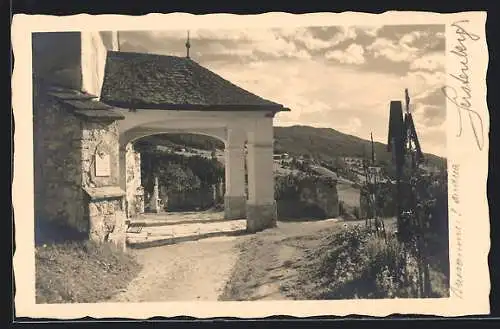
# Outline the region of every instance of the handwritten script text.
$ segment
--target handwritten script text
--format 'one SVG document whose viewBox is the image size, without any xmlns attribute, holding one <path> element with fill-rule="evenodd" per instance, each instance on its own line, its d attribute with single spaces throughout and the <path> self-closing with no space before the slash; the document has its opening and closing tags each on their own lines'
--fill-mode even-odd
<svg viewBox="0 0 500 329">
<path fill-rule="evenodd" d="M 451 165 L 450 179 L 451 191 L 451 199 L 450 210 L 454 215 L 454 224 L 456 244 L 454 249 L 455 255 L 452 265 L 455 271 L 455 277 L 451 285 L 451 290 L 453 294 L 462 299 L 463 291 L 462 293 L 463 283 L 463 247 L 462 243 L 463 241 L 461 219 L 461 214 L 459 210 L 460 199 L 459 194 L 460 165 L 455 163 Z"/>
<path fill-rule="evenodd" d="M 455 29 L 456 43 L 450 52 L 458 58 L 460 63 L 460 67 L 457 74 L 448 74 L 457 82 L 458 86 L 446 86 L 441 89 L 445 95 L 455 106 L 458 112 L 459 120 L 459 125 L 457 137 L 462 135 L 463 126 L 462 123 L 464 112 L 467 114 L 475 139 L 478 149 L 482 150 L 484 146 L 484 134 L 483 121 L 481 115 L 473 109 L 471 100 L 472 96 L 472 89 L 470 81 L 470 59 L 467 47 L 468 43 L 477 41 L 481 38 L 477 35 L 469 32 L 465 29 L 464 25 L 470 21 L 466 20 L 454 22 L 451 26 Z"/>
</svg>

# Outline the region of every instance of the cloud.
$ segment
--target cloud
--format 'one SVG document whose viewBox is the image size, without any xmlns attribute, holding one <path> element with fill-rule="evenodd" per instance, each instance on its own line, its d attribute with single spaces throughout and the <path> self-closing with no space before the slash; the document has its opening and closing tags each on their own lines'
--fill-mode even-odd
<svg viewBox="0 0 500 329">
<path fill-rule="evenodd" d="M 309 27 L 295 27 L 293 28 L 286 28 L 274 29 L 272 30 L 277 38 L 283 38 L 294 42 L 303 46 L 308 50 L 312 51 L 325 49 L 331 47 L 331 41 L 327 38 L 321 38 L 317 36 L 313 33 L 313 28 Z"/>
<path fill-rule="evenodd" d="M 418 95 L 413 97 L 414 101 L 425 104 L 429 104 L 443 107 L 446 106 L 446 98 L 444 94 L 441 89 L 441 86 L 437 86 L 433 89 L 431 89 L 425 92 L 423 92 Z"/>
<path fill-rule="evenodd" d="M 440 40 L 435 33 L 412 33 L 411 27 L 403 29 L 392 28 L 396 33 L 377 27 L 335 27 L 330 26 L 277 29 L 206 30 L 191 31 L 191 53 L 194 60 L 246 90 L 290 108 L 291 112 L 278 114 L 274 120 L 276 125 L 286 125 L 299 124 L 333 128 L 342 132 L 368 138 L 371 130 L 376 141 L 386 142 L 389 104 L 391 100 L 404 100 L 404 88 L 409 88 L 412 104 L 415 104 L 415 119 L 424 150 L 443 154 L 445 145 L 444 123 L 446 112 L 442 94 L 439 90 L 445 83 L 445 73 L 440 66 L 439 51 L 429 51 L 418 44 L 428 40 Z M 186 31 L 131 32 L 121 35 L 122 46 L 141 51 L 183 56 L 185 49 Z"/>
<path fill-rule="evenodd" d="M 235 32 L 236 37 L 233 37 L 232 41 L 241 41 L 233 45 L 214 42 L 210 44 L 204 49 L 204 53 L 212 55 L 231 55 L 241 57 L 248 57 L 252 59 L 257 59 L 261 57 L 268 58 L 296 58 L 307 59 L 311 56 L 303 49 L 298 49 L 296 42 L 289 40 L 270 30 L 259 30 L 252 33 L 242 32 Z M 212 38 L 221 38 L 226 35 L 216 35 L 212 34 Z"/>
<path fill-rule="evenodd" d="M 352 117 L 350 118 L 349 119 L 347 125 L 342 129 L 345 133 L 352 134 L 356 133 L 362 126 L 362 120 L 356 117 Z"/>
<path fill-rule="evenodd" d="M 417 104 L 414 111 L 415 115 L 415 121 L 425 126 L 426 128 L 440 126 L 445 122 L 446 118 L 446 106 L 441 106 L 426 104 Z"/>
<path fill-rule="evenodd" d="M 120 49 L 121 51 L 138 52 L 148 52 L 149 50 L 148 48 L 141 45 L 136 44 L 127 40 L 126 40 L 120 43 Z"/>
<path fill-rule="evenodd" d="M 442 156 L 446 156 L 447 152 L 446 145 L 447 138 L 446 121 L 442 124 L 431 127 L 419 122 L 415 119 L 415 124 L 417 131 L 422 150 L 425 153 L 429 153 L 436 154 Z"/>
<path fill-rule="evenodd" d="M 258 59 L 259 55 L 268 58 L 279 58 L 283 57 L 292 58 L 310 58 L 310 55 L 304 50 L 298 48 L 296 42 L 283 37 L 276 30 L 270 29 L 213 30 L 202 29 L 190 31 L 191 47 L 191 51 L 201 59 L 205 58 L 209 60 L 213 60 L 222 59 L 227 60 L 230 56 L 238 57 L 240 61 L 245 58 L 248 61 Z M 150 52 L 162 54 L 179 54 L 185 52 L 184 43 L 187 37 L 187 32 L 179 30 L 160 30 L 156 31 L 122 32 L 122 42 L 126 42 L 131 45 L 139 45 L 146 46 Z M 309 45 L 314 45 L 314 40 L 309 40 Z"/>
<path fill-rule="evenodd" d="M 410 65 L 410 70 L 427 70 L 431 71 L 438 70 L 445 70 L 445 54 L 436 52 L 430 54 L 424 55 L 414 60 Z"/>
<path fill-rule="evenodd" d="M 355 28 L 351 27 L 349 27 L 341 26 L 340 28 L 339 26 L 339 31 L 332 37 L 331 41 L 331 45 L 334 46 L 346 41 L 350 40 L 354 40 L 357 36 L 358 35 Z"/>
<path fill-rule="evenodd" d="M 379 31 L 381 30 L 382 26 L 359 26 L 361 27 L 357 27 L 357 28 L 360 32 L 365 34 L 371 37 L 377 37 Z"/>
<path fill-rule="evenodd" d="M 402 43 L 393 41 L 386 38 L 378 38 L 370 45 L 365 48 L 372 53 L 375 58 L 380 57 L 384 57 L 392 61 L 397 62 L 409 62 L 415 59 L 419 50 L 418 48 L 411 47 L 406 43 Z"/>
<path fill-rule="evenodd" d="M 444 32 L 439 31 L 437 32 L 429 30 L 414 30 L 397 37 L 397 34 L 390 36 L 377 38 L 373 43 L 365 48 L 376 58 L 382 57 L 395 62 L 404 62 L 411 63 L 413 69 L 425 69 L 429 70 L 442 69 L 444 65 Z M 428 53 L 429 51 L 435 51 L 430 56 Z"/>
<path fill-rule="evenodd" d="M 446 81 L 446 77 L 445 72 L 437 71 L 433 72 L 425 71 L 409 71 L 405 76 L 401 77 L 401 82 L 406 88 L 410 88 L 410 90 L 414 96 L 412 97 L 418 97 L 417 95 L 425 94 L 426 93 L 435 91 L 445 85 Z"/>
<path fill-rule="evenodd" d="M 311 52 L 320 51 L 331 48 L 346 41 L 355 39 L 357 35 L 355 28 L 345 27 L 328 27 L 324 29 L 313 27 L 294 27 L 292 28 L 257 29 L 221 30 L 211 30 L 203 29 L 190 31 L 190 35 L 193 53 L 198 53 L 195 49 L 199 49 L 199 57 L 214 59 L 218 56 L 225 59 L 229 56 L 239 56 L 241 60 L 244 56 L 251 60 L 257 59 L 261 56 L 268 59 L 285 57 L 307 59 L 311 58 Z M 123 32 L 124 38 L 128 41 L 140 39 L 147 39 L 149 49 L 158 53 L 165 53 L 175 45 L 176 49 L 184 50 L 183 44 L 187 36 L 187 32 L 179 30 L 161 30 L 148 32 Z"/>
<path fill-rule="evenodd" d="M 352 44 L 344 51 L 338 50 L 326 52 L 325 57 L 328 59 L 335 59 L 342 63 L 349 64 L 363 64 L 365 61 L 364 55 L 364 51 L 363 47 L 357 44 Z"/>
<path fill-rule="evenodd" d="M 425 118 L 425 124 L 428 126 L 439 126 L 443 124 L 446 120 L 446 112 L 445 107 L 438 106 L 426 105 L 423 110 L 423 115 Z"/>
<path fill-rule="evenodd" d="M 445 48 L 445 42 L 444 25 L 439 26 L 431 26 L 423 27 L 422 30 L 413 31 L 402 36 L 399 42 L 406 44 L 412 47 L 420 49 L 421 52 L 444 52 Z"/>
<path fill-rule="evenodd" d="M 416 41 L 422 38 L 424 38 L 428 36 L 428 33 L 423 31 L 413 31 L 404 35 L 403 35 L 399 41 L 400 44 L 412 45 L 415 44 Z"/>
</svg>

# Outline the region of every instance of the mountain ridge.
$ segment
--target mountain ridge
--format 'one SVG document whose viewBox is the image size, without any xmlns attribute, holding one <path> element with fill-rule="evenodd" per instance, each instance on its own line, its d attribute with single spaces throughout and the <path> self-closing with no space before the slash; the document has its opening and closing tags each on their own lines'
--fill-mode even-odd
<svg viewBox="0 0 500 329">
<path fill-rule="evenodd" d="M 284 126 L 274 126 L 275 151 L 289 153 L 294 155 L 303 154 L 308 154 L 314 157 L 326 160 L 330 160 L 335 157 L 369 157 L 371 152 L 371 141 L 357 136 L 346 134 L 332 128 L 320 128 L 303 125 Z M 386 162 L 392 161 L 392 154 L 387 151 L 387 145 L 383 143 L 374 141 L 374 145 L 376 160 Z M 429 163 L 439 167 L 444 166 L 446 162 L 446 158 L 430 153 L 426 153 L 424 148 L 424 156 Z"/>
<path fill-rule="evenodd" d="M 371 151 L 371 141 L 341 132 L 332 128 L 320 128 L 304 125 L 295 125 L 291 126 L 274 126 L 274 141 L 276 153 L 286 153 L 296 156 L 306 155 L 324 161 L 331 161 L 339 157 L 370 157 Z M 223 149 L 225 144 L 221 141 L 212 137 L 194 134 L 174 134 L 170 135 L 152 135 L 143 139 L 156 144 L 161 144 L 165 143 L 170 144 L 184 145 L 190 147 L 208 150 L 213 149 Z M 387 151 L 387 145 L 380 142 L 374 142 L 374 148 L 377 162 L 388 164 L 392 162 L 392 154 Z M 446 158 L 430 153 L 426 153 L 424 148 L 424 156 L 428 163 L 440 168 L 446 166 Z"/>
</svg>

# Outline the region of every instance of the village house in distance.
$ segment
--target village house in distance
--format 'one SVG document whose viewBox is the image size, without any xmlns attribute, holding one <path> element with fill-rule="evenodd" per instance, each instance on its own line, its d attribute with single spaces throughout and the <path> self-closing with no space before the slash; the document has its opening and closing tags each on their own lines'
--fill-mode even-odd
<svg viewBox="0 0 500 329">
<path fill-rule="evenodd" d="M 225 219 L 247 218 L 247 231 L 256 232 L 276 225 L 276 203 L 274 199 L 273 172 L 273 118 L 278 112 L 290 110 L 281 105 L 264 99 L 238 87 L 190 59 L 188 42 L 186 57 L 120 52 L 116 32 L 51 32 L 33 34 L 33 89 L 35 185 L 35 216 L 40 226 L 45 221 L 58 221 L 87 234 L 90 239 L 101 242 L 110 241 L 124 247 L 128 219 L 144 211 L 144 196 L 141 189 L 140 155 L 132 146 L 132 142 L 149 135 L 168 133 L 195 133 L 215 137 L 225 142 Z M 248 197 L 245 186 L 245 161 L 248 173 Z"/>
</svg>

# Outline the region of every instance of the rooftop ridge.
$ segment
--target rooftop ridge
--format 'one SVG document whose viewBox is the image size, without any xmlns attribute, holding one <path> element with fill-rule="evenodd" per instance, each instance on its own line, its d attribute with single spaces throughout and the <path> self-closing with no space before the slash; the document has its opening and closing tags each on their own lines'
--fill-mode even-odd
<svg viewBox="0 0 500 329">
<path fill-rule="evenodd" d="M 288 111 L 282 105 L 259 96 L 235 84 L 190 58 L 168 55 L 134 52 L 108 51 L 106 59 L 105 76 L 102 88 L 102 101 L 109 104 L 134 105 L 141 105 L 147 108 L 153 108 L 171 110 L 177 105 L 184 106 L 188 108 L 194 106 L 206 110 L 213 110 L 218 107 L 229 111 L 231 106 L 236 110 L 246 107 L 251 111 Z"/>
</svg>

